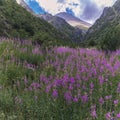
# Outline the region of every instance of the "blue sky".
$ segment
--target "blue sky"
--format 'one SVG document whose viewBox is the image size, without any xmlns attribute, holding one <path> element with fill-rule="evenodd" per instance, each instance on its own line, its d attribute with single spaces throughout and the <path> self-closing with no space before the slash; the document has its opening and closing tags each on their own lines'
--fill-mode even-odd
<svg viewBox="0 0 120 120">
<path fill-rule="evenodd" d="M 97 18 L 99 18 L 102 13 L 102 12 L 104 8 L 104 7 L 108 7 L 113 5 L 116 0 L 24 0 L 37 14 L 40 13 L 40 14 L 49 13 L 53 15 L 54 15 L 60 12 L 66 12 L 75 16 L 90 23 L 94 23 Z"/>
</svg>

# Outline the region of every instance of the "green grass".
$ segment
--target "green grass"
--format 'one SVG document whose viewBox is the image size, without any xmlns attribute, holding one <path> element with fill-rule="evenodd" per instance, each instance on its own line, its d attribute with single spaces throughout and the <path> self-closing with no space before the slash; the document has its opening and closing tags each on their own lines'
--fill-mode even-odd
<svg viewBox="0 0 120 120">
<path fill-rule="evenodd" d="M 45 93 L 45 83 L 40 81 L 40 76 L 43 75 L 47 77 L 53 76 L 50 82 L 53 83 L 54 79 L 61 78 L 64 74 L 64 64 L 59 63 L 56 65 L 60 65 L 60 71 L 58 72 L 55 66 L 53 66 L 52 62 L 56 62 L 56 59 L 61 60 L 61 63 L 64 63 L 68 57 L 73 54 L 68 53 L 58 54 L 52 51 L 48 51 L 40 54 L 41 49 L 37 46 L 39 49 L 37 53 L 31 53 L 36 47 L 36 45 L 22 45 L 18 42 L 10 41 L 4 41 L 0 43 L 0 98 L 0 120 L 94 120 L 90 114 L 90 106 L 96 104 L 97 109 L 96 111 L 98 116 L 97 120 L 105 120 L 105 114 L 114 110 L 116 115 L 119 113 L 120 101 L 115 108 L 112 101 L 116 99 L 119 99 L 119 95 L 116 91 L 119 81 L 120 76 L 117 73 L 115 77 L 110 76 L 108 80 L 114 83 L 111 85 L 107 84 L 107 83 L 103 85 L 103 89 L 101 93 L 100 86 L 97 79 L 90 79 L 90 81 L 94 81 L 95 85 L 95 91 L 90 98 L 92 100 L 85 104 L 84 105 L 81 101 L 77 102 L 67 103 L 64 99 L 63 95 L 66 89 L 62 87 L 58 89 L 59 96 L 57 99 L 51 96 L 53 89 L 57 89 L 56 86 L 52 88 L 49 93 Z M 112 95 L 112 99 L 109 101 L 105 101 L 104 105 L 100 106 L 98 100 L 100 96 L 105 96 L 107 95 Z M 69 71 L 74 77 L 76 72 L 76 71 L 71 72 L 71 64 L 67 66 L 66 73 Z M 29 87 L 34 83 L 40 83 L 40 87 L 36 89 L 33 87 Z M 84 94 L 89 91 L 89 83 L 86 83 L 87 91 L 80 91 Z M 76 58 L 74 58 L 72 64 L 76 63 Z M 36 67 L 31 67 L 27 65 L 33 65 Z M 75 91 L 72 92 L 76 95 Z M 87 74 L 86 72 L 82 74 Z M 51 60 L 51 65 L 50 63 Z"/>
</svg>

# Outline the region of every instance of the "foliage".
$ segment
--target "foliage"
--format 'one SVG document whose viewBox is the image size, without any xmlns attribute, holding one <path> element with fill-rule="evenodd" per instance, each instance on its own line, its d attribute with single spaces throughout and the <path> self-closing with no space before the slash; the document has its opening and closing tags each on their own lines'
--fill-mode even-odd
<svg viewBox="0 0 120 120">
<path fill-rule="evenodd" d="M 109 50 L 114 51 L 119 48 L 120 48 L 120 26 L 119 22 L 120 20 L 119 9 L 120 4 L 119 0 L 111 7 L 107 8 L 105 8 L 102 15 L 101 16 L 95 23 L 88 31 L 87 35 L 86 35 L 84 44 L 87 46 L 93 46 L 93 45 L 99 48 L 107 51 Z"/>
<path fill-rule="evenodd" d="M 64 36 L 64 34 L 63 34 L 57 30 L 51 25 L 45 21 L 41 19 L 36 17 L 30 13 L 25 10 L 27 9 L 25 9 L 16 3 L 15 0 L 1 0 L 0 5 L 0 36 L 5 36 L 11 38 L 17 38 L 28 39 L 28 38 L 34 41 L 39 41 L 37 42 L 41 44 L 44 46 L 48 46 L 51 42 L 53 46 L 61 44 L 62 45 L 66 45 L 68 42 L 68 46 L 71 43 L 68 37 Z"/>
<path fill-rule="evenodd" d="M 43 49 L 37 44 L 33 44 L 32 41 L 16 39 L 14 40 L 2 38 L 0 40 L 0 119 L 3 120 L 31 120 L 81 120 L 87 119 L 91 120 L 96 119 L 104 120 L 115 119 L 119 119 L 120 109 L 120 80 L 119 82 L 120 74 L 120 50 L 110 53 L 108 57 L 103 51 L 99 51 L 95 49 L 70 48 L 68 47 L 56 47 L 49 49 Z"/>
</svg>

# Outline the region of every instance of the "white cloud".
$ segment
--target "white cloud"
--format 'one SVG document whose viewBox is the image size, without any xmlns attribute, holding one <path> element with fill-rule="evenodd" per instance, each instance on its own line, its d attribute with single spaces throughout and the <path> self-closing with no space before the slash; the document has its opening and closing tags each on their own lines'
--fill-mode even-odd
<svg viewBox="0 0 120 120">
<path fill-rule="evenodd" d="M 66 8 L 72 9 L 76 16 L 81 12 L 82 12 L 81 8 L 80 7 L 80 1 L 78 0 L 65 0 L 63 3 L 59 2 L 57 1 L 59 0 L 36 0 L 39 4 L 41 6 L 48 12 L 54 15 L 60 12 L 65 12 L 66 10 Z M 74 6 L 73 3 L 78 4 L 78 6 Z"/>
<path fill-rule="evenodd" d="M 107 7 L 108 5 L 108 7 L 113 5 L 116 0 L 92 0 L 100 7 Z"/>
<path fill-rule="evenodd" d="M 103 8 L 108 6 L 112 6 L 113 4 L 116 0 L 36 0 L 43 9 L 47 12 L 53 15 L 54 15 L 60 12 L 64 12 L 66 11 L 66 7 L 67 8 L 71 9 L 74 13 L 74 14 L 76 17 L 80 17 L 84 11 L 85 4 L 88 4 L 92 2 L 92 3 L 96 4 L 96 6 L 101 10 L 101 14 L 103 9 Z M 94 21 L 93 19 L 88 21 L 92 22 L 91 23 Z M 31 1 L 29 0 L 24 0 L 27 1 Z M 74 5 L 77 4 L 76 6 Z M 32 1 L 34 0 L 30 0 Z M 59 1 L 61 2 L 58 2 Z"/>
</svg>

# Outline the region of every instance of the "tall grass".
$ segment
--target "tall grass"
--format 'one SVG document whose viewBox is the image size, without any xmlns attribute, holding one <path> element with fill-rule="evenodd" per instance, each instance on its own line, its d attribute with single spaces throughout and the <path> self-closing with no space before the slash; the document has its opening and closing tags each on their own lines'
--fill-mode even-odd
<svg viewBox="0 0 120 120">
<path fill-rule="evenodd" d="M 76 49 L 64 47 L 55 47 L 49 50 L 47 49 L 43 49 L 37 45 L 33 45 L 30 41 L 24 40 L 14 40 L 3 38 L 0 39 L 0 120 L 91 120 L 95 119 L 102 120 L 116 120 L 120 119 L 120 60 L 119 62 L 120 50 L 109 54 L 109 56 L 104 53 L 104 51 L 100 51 L 93 49 L 88 49 L 76 48 Z"/>
</svg>

